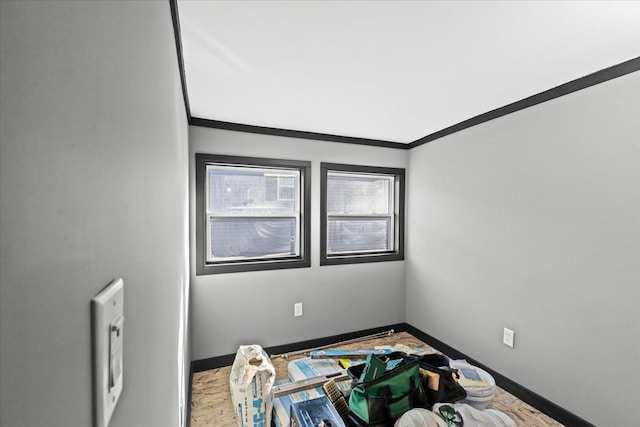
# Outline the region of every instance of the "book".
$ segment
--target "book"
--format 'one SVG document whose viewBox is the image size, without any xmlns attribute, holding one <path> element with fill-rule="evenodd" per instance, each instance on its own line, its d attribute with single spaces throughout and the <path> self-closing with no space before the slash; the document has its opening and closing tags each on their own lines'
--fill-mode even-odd
<svg viewBox="0 0 640 427">
<path fill-rule="evenodd" d="M 458 380 L 459 384 L 464 387 L 485 387 L 490 385 L 490 383 L 482 378 L 477 370 L 472 368 L 458 368 L 458 373 L 460 374 L 460 378 Z"/>
</svg>

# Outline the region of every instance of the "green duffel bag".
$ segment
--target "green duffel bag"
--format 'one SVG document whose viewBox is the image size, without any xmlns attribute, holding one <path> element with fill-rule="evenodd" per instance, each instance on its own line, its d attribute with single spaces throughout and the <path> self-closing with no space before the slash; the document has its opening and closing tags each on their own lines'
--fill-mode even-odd
<svg viewBox="0 0 640 427">
<path fill-rule="evenodd" d="M 421 381 L 419 369 L 418 358 L 401 352 L 394 352 L 388 355 L 374 356 L 388 366 L 394 366 L 381 376 L 370 381 L 360 380 L 365 367 L 363 364 L 350 367 L 348 371 L 354 382 L 349 399 L 349 410 L 366 424 L 370 426 L 392 426 L 396 419 L 409 410 L 416 407 L 428 407 L 426 394 Z"/>
</svg>

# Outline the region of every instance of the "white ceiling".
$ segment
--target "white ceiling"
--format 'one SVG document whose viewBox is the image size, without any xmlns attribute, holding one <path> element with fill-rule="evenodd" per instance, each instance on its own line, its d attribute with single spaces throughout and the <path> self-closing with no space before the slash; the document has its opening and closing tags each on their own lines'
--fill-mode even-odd
<svg viewBox="0 0 640 427">
<path fill-rule="evenodd" d="M 198 1 L 178 0 L 178 6 L 188 98 L 192 117 L 260 126 L 408 143 L 478 115 L 603 69 L 640 56 L 640 1 L 468 1 Z"/>
</svg>

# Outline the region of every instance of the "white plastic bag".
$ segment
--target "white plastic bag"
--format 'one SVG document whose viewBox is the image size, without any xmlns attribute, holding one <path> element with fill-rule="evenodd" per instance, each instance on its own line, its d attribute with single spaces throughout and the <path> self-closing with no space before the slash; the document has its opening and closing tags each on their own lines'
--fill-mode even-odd
<svg viewBox="0 0 640 427">
<path fill-rule="evenodd" d="M 275 379 L 275 369 L 266 353 L 259 345 L 239 346 L 230 374 L 230 383 L 232 402 L 234 406 L 239 427 L 270 427 L 273 402 L 272 390 Z"/>
</svg>

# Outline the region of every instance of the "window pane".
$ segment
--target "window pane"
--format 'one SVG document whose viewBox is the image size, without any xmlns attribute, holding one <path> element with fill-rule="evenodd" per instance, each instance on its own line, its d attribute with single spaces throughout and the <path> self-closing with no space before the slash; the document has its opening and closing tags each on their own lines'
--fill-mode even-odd
<svg viewBox="0 0 640 427">
<path fill-rule="evenodd" d="M 272 215 L 295 215 L 298 211 L 298 201 L 300 177 L 298 171 L 261 169 L 245 167 L 209 166 L 207 169 L 209 197 L 209 212 L 220 215 L 247 216 Z"/>
<path fill-rule="evenodd" d="M 386 251 L 391 250 L 390 239 L 391 219 L 334 219 L 328 218 L 328 233 L 327 240 L 328 253 L 352 252 L 375 251 Z"/>
<path fill-rule="evenodd" d="M 248 219 L 244 218 L 232 219 L 222 219 L 210 218 L 211 234 L 211 251 L 210 255 L 212 259 L 237 257 L 246 258 L 255 258 L 273 255 L 299 255 L 297 249 L 298 245 L 296 239 L 296 218 L 270 219 Z"/>
<path fill-rule="evenodd" d="M 296 188 L 296 182 L 294 177 L 280 176 L 282 177 L 278 177 L 278 200 L 294 200 Z"/>
<path fill-rule="evenodd" d="M 393 177 L 377 176 L 371 176 L 352 174 L 341 174 L 329 172 L 327 178 L 327 214 L 389 214 L 392 190 Z"/>
</svg>

